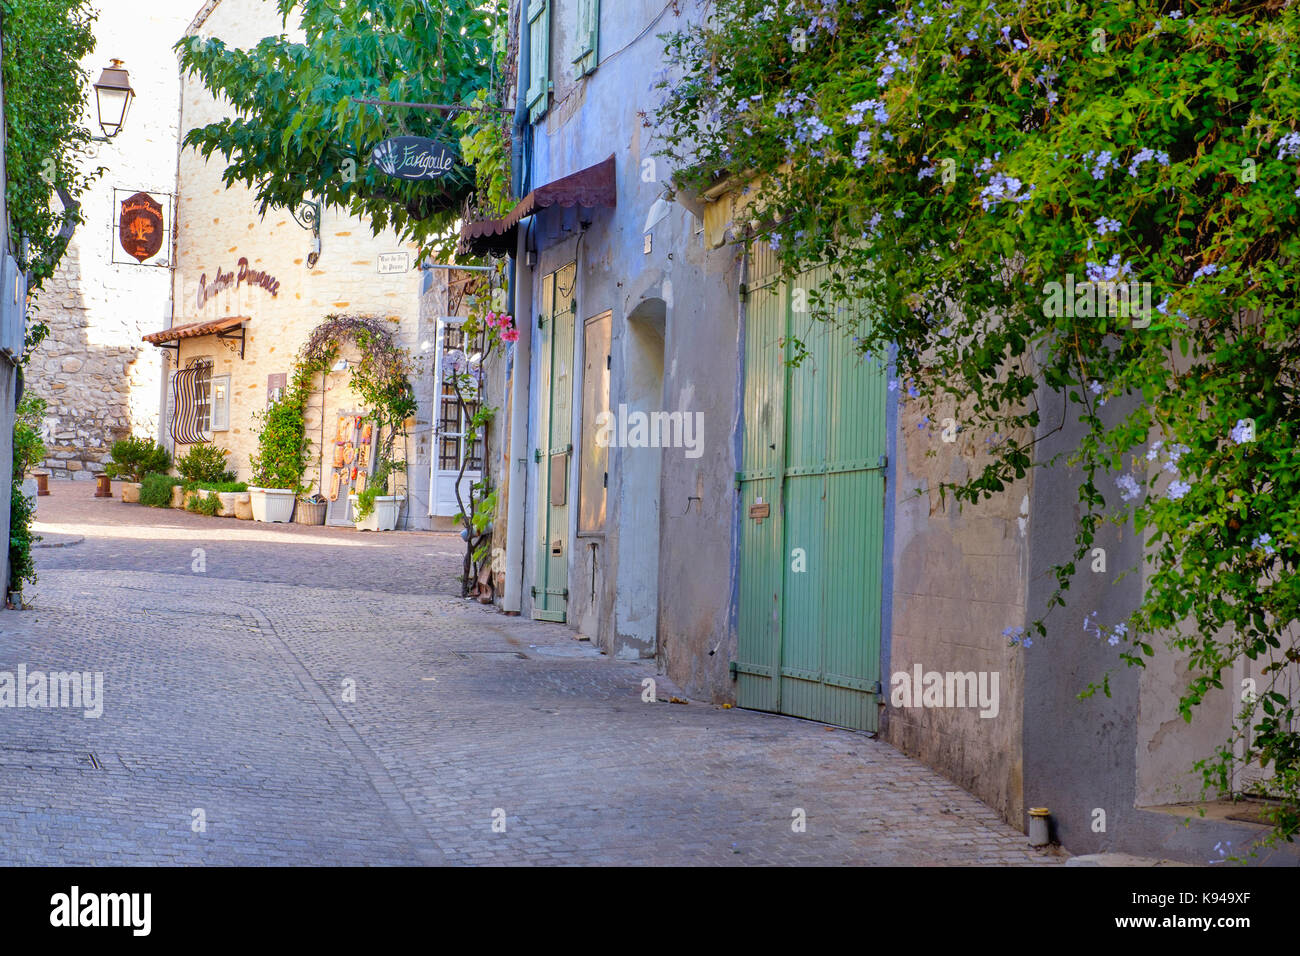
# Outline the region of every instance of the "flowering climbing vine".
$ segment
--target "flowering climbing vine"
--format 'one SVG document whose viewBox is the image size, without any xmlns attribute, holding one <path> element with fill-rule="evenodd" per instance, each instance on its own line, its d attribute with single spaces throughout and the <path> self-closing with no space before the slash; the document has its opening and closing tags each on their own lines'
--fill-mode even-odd
<svg viewBox="0 0 1300 956">
<path fill-rule="evenodd" d="M 1145 543 L 1142 604 L 1127 621 L 1085 619 L 1085 632 L 1115 647 L 1121 661 L 1140 666 L 1162 640 L 1186 661 L 1188 677 L 1179 704 L 1185 720 L 1244 658 L 1263 676 L 1257 690 L 1243 694 L 1239 737 L 1198 765 L 1209 791 L 1233 791 L 1234 743 L 1268 770 L 1275 838 L 1300 833 L 1300 714 L 1287 686 L 1300 662 L 1295 629 L 1300 616 L 1300 415 L 1296 404 L 1300 314 L 1294 264 L 1300 252 L 1300 6 L 1292 2 L 1216 4 L 1176 0 L 1023 4 L 985 0 L 718 0 L 707 26 L 667 37 L 662 104 L 648 117 L 682 192 L 732 189 L 749 204 L 733 238 L 772 249 L 788 278 L 825 262 L 830 278 L 809 294 L 811 314 L 851 331 L 862 354 L 891 367 L 890 387 L 926 412 L 918 427 L 929 430 L 940 408 L 955 408 L 961 436 L 981 453 L 970 479 L 943 483 L 940 492 L 971 504 L 1001 492 L 1034 467 L 1061 462 L 1040 450 L 1049 433 L 1080 424 L 1083 435 L 1066 459 L 1080 477 L 1073 558 L 1057 566 L 1049 609 L 1058 608 L 1105 522 L 1132 525 Z M 1078 634 L 1078 617 L 1050 619 L 1052 636 Z M 1048 637 L 1046 618 L 1031 622 L 1027 633 Z M 1008 629 L 1007 638 L 1029 648 L 1026 633 Z"/>
</svg>

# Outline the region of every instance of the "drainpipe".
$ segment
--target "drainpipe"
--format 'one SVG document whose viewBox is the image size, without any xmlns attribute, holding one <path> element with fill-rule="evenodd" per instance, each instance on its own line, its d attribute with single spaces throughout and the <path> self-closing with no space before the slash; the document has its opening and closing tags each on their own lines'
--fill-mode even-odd
<svg viewBox="0 0 1300 956">
<path fill-rule="evenodd" d="M 519 337 L 514 344 L 508 465 L 509 492 L 506 526 L 506 570 L 502 609 L 509 614 L 521 613 L 524 578 L 525 523 L 528 470 L 528 440 L 531 349 L 531 273 L 517 271 L 519 256 L 524 254 L 527 229 L 517 229 L 517 247 L 508 267 L 508 289 Z M 520 3 L 520 14 L 516 105 L 512 131 L 512 192 L 519 199 L 530 181 L 529 168 L 531 157 L 527 96 L 530 61 L 530 37 L 526 22 L 526 8 Z"/>
</svg>

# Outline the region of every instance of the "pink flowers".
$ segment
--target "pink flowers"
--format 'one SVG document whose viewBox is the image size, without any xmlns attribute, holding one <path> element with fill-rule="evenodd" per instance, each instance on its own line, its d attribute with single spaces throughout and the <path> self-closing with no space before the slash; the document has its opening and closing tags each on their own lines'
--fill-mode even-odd
<svg viewBox="0 0 1300 956">
<path fill-rule="evenodd" d="M 509 314 L 488 312 L 485 319 L 488 328 L 500 328 L 500 336 L 503 342 L 512 343 L 518 340 L 519 332 L 513 325 L 513 317 Z"/>
</svg>

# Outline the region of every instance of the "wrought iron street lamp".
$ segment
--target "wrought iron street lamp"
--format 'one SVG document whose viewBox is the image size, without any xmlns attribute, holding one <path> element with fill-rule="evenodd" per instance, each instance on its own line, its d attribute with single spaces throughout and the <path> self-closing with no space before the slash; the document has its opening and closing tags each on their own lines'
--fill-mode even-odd
<svg viewBox="0 0 1300 956">
<path fill-rule="evenodd" d="M 130 86 L 128 72 L 124 67 L 122 60 L 114 58 L 109 66 L 104 68 L 98 81 L 93 86 L 96 96 L 99 123 L 105 135 L 102 139 L 97 137 L 96 141 L 108 141 L 117 135 L 125 121 L 134 93 Z"/>
</svg>

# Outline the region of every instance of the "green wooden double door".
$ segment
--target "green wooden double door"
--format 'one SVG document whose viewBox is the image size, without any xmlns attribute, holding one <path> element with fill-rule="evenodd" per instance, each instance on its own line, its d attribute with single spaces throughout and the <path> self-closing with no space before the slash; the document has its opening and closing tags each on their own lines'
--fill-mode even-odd
<svg viewBox="0 0 1300 956">
<path fill-rule="evenodd" d="M 823 269 L 810 270 L 793 283 L 777 281 L 773 256 L 756 250 L 745 332 L 742 454 L 737 480 L 741 511 L 738 626 L 737 701 L 741 707 L 792 715 L 875 732 L 880 694 L 886 444 L 886 372 L 876 360 L 856 354 L 849 330 L 811 319 L 806 294 L 825 278 Z M 797 366 L 791 365 L 793 336 L 807 351 Z"/>
</svg>

